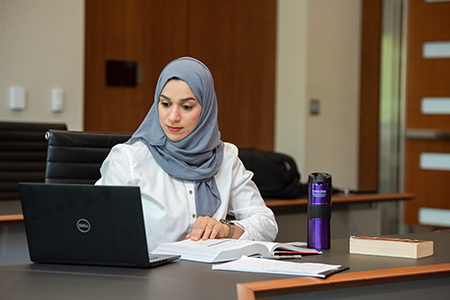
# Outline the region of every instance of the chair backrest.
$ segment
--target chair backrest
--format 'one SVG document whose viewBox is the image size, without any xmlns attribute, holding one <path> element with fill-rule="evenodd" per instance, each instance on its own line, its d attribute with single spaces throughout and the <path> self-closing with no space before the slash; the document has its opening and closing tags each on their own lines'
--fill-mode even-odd
<svg viewBox="0 0 450 300">
<path fill-rule="evenodd" d="M 117 144 L 125 142 L 131 137 L 132 133 L 113 133 L 97 132 L 69 131 L 49 130 L 46 136 L 48 140 L 47 163 L 45 177 L 45 183 L 65 183 L 88 184 L 93 184 L 101 177 L 100 170 L 101 165 L 112 147 Z"/>
<path fill-rule="evenodd" d="M 0 200 L 19 200 L 19 182 L 44 182 L 45 174 L 47 151 L 47 142 L 45 138 L 46 132 L 51 129 L 67 130 L 66 124 L 58 123 L 43 123 L 21 122 L 0 122 Z"/>
</svg>

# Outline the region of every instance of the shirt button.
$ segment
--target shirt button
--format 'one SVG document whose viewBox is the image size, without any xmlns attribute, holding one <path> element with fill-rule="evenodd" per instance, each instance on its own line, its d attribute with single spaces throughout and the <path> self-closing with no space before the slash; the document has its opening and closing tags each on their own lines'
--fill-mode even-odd
<svg viewBox="0 0 450 300">
<path fill-rule="evenodd" d="M 194 214 L 192 214 L 192 218 L 195 218 L 197 216 Z"/>
<path fill-rule="evenodd" d="M 191 190 L 190 189 L 189 194 L 192 194 L 194 192 Z"/>
</svg>

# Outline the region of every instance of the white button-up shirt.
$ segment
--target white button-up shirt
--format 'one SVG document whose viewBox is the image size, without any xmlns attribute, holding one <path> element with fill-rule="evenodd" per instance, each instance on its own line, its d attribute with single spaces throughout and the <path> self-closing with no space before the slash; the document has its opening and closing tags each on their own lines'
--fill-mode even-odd
<svg viewBox="0 0 450 300">
<path fill-rule="evenodd" d="M 114 146 L 100 169 L 102 176 L 95 184 L 104 185 L 131 185 L 140 187 L 142 200 L 148 247 L 149 253 L 160 243 L 182 240 L 191 231 L 196 219 L 195 190 L 195 182 L 184 181 L 169 175 L 159 166 L 146 146 L 140 140 L 131 145 L 121 144 Z M 238 157 L 238 148 L 230 143 L 225 143 L 223 161 L 215 178 L 221 198 L 221 203 L 213 217 L 218 220 L 226 218 L 227 214 L 232 216 L 236 219 L 235 224 L 243 229 L 244 233 L 240 239 L 273 241 L 278 233 L 278 228 L 272 211 L 265 204 L 256 186 L 252 180 L 253 173 L 247 170 Z"/>
</svg>

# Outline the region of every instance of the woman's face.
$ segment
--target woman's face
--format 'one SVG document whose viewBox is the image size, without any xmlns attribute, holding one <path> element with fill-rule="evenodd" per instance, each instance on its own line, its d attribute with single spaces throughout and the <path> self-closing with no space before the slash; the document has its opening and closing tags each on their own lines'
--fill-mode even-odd
<svg viewBox="0 0 450 300">
<path fill-rule="evenodd" d="M 158 107 L 159 119 L 160 124 L 167 137 L 174 142 L 181 141 L 191 133 L 195 128 L 199 120 L 202 108 L 187 83 L 181 80 L 172 79 L 167 82 L 160 95 Z"/>
</svg>

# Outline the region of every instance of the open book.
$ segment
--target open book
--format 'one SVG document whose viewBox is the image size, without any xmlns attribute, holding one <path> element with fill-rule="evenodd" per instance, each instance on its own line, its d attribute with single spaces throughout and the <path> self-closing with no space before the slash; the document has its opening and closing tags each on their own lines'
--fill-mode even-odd
<svg viewBox="0 0 450 300">
<path fill-rule="evenodd" d="M 151 254 L 170 254 L 181 255 L 180 259 L 200 262 L 213 263 L 222 262 L 239 259 L 242 256 L 257 256 L 255 255 L 267 256 L 272 255 L 275 250 L 281 250 L 294 251 L 298 254 L 321 254 L 318 250 L 295 246 L 299 243 L 278 243 L 242 240 L 228 239 L 219 239 L 201 240 L 196 242 L 188 239 L 182 241 L 160 244 Z M 305 246 L 304 242 L 299 244 Z"/>
</svg>

